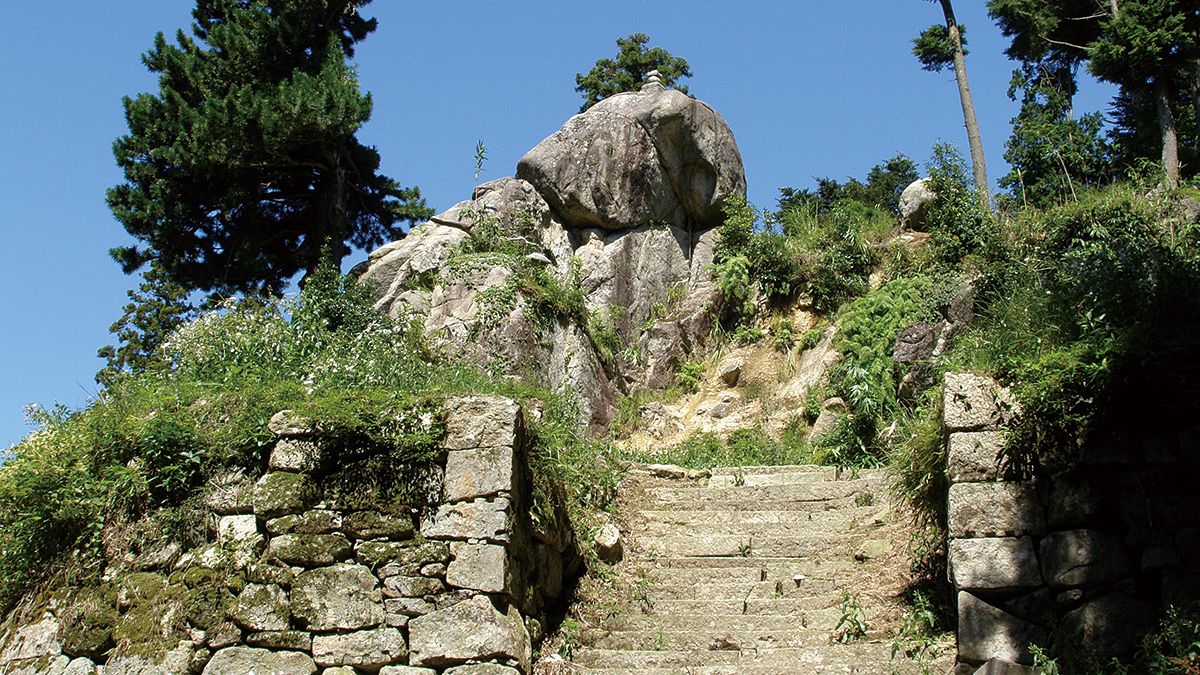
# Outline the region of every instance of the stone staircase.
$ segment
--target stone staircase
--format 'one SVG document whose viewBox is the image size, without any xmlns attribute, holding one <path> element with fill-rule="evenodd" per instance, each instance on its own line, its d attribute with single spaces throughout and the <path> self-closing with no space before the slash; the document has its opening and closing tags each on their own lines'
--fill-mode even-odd
<svg viewBox="0 0 1200 675">
<path fill-rule="evenodd" d="M 579 615 L 584 625 L 568 671 L 598 675 L 687 673 L 697 675 L 764 675 L 846 673 L 881 674 L 920 672 L 919 666 L 901 655 L 894 661 L 888 633 L 894 630 L 901 615 L 896 595 L 907 580 L 907 525 L 892 517 L 880 471 L 868 470 L 852 476 L 831 467 L 785 466 L 718 469 L 706 475 L 635 464 L 622 490 L 619 516 L 627 547 L 610 595 L 594 599 Z M 840 639 L 839 622 L 847 615 L 860 617 L 868 627 L 864 636 Z"/>
</svg>

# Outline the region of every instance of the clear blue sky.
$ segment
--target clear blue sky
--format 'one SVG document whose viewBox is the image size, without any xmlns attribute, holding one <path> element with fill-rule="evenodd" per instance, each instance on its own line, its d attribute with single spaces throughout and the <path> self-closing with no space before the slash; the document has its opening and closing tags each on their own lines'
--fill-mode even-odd
<svg viewBox="0 0 1200 675">
<path fill-rule="evenodd" d="M 490 153 L 481 181 L 513 174 L 517 159 L 579 109 L 573 76 L 616 52 L 615 39 L 637 32 L 689 62 L 695 75 L 686 82 L 694 96 L 711 104 L 729 122 L 743 155 L 751 202 L 773 208 L 780 186 L 813 187 L 813 176 L 864 177 L 871 166 L 900 151 L 923 163 L 938 138 L 967 147 L 953 74 L 923 72 L 910 52 L 912 37 L 942 18 L 938 4 L 921 0 L 759 1 L 639 1 L 413 2 L 377 0 L 363 11 L 379 18 L 379 29 L 359 46 L 356 60 L 361 85 L 374 95 L 374 118 L 360 131 L 360 139 L 379 148 L 383 172 L 407 186 L 418 185 L 430 205 L 441 210 L 471 195 L 475 142 L 486 142 Z M 54 0 L 0 3 L 0 290 L 0 450 L 32 431 L 22 415 L 26 404 L 84 406 L 97 390 L 92 376 L 103 365 L 95 350 L 112 342 L 108 327 L 118 317 L 137 278 L 124 276 L 106 251 L 131 241 L 104 205 L 104 190 L 122 180 L 111 154 L 111 142 L 126 131 L 120 97 L 158 89 L 139 59 L 159 30 L 170 36 L 190 23 L 190 0 Z M 1001 157 L 1017 106 L 1005 97 L 1013 65 L 1002 54 L 1005 42 L 979 2 L 958 2 L 958 19 L 969 28 L 968 68 L 993 183 L 1008 170 Z M 1088 86 L 1076 102 L 1081 111 L 1104 109 L 1113 93 L 1108 87 Z M 347 267 L 366 257 L 359 254 L 346 260 Z"/>
</svg>

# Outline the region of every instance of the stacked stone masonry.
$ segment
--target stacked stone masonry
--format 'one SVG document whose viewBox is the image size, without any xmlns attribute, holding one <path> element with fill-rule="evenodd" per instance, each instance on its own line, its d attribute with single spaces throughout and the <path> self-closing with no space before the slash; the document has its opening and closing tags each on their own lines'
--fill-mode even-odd
<svg viewBox="0 0 1200 675">
<path fill-rule="evenodd" d="M 947 374 L 942 399 L 950 485 L 948 495 L 949 573 L 958 596 L 958 672 L 970 673 L 987 661 L 1032 665 L 1031 646 L 1080 649 L 1101 660 L 1129 654 L 1169 605 L 1181 607 L 1199 598 L 1196 546 L 1200 511 L 1188 478 L 1197 476 L 1197 432 L 1185 432 L 1168 441 L 1156 436 L 1160 429 L 1118 435 L 1104 430 L 1090 435 L 1075 457 L 1029 462 L 1005 451 L 1005 428 L 1021 412 L 1012 394 L 989 379 L 966 373 Z"/>
<path fill-rule="evenodd" d="M 216 543 L 165 559 L 160 568 L 121 576 L 116 584 L 109 652 L 78 647 L 79 602 L 47 604 L 40 617 L 22 622 L 11 617 L 0 632 L 0 671 L 8 675 L 266 675 L 436 674 L 476 675 L 530 672 L 533 643 L 541 637 L 544 606 L 561 592 L 564 563 L 574 561 L 569 529 L 539 530 L 530 522 L 530 490 L 522 412 L 516 402 L 495 396 L 466 396 L 447 401 L 442 461 L 424 504 L 392 504 L 350 499 L 324 491 L 317 471 L 318 453 L 313 431 L 285 410 L 270 420 L 276 439 L 265 475 L 216 487 L 205 501 L 216 522 Z M 198 595 L 225 596 L 224 611 L 202 616 L 186 603 Z M 129 624 L 139 617 L 147 620 L 150 637 L 135 637 Z M 567 522 L 560 511 L 555 522 Z"/>
</svg>

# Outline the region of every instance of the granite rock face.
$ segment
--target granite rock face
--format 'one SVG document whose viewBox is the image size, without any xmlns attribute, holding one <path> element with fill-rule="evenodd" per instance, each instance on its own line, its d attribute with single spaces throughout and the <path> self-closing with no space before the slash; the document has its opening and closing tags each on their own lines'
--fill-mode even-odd
<svg viewBox="0 0 1200 675">
<path fill-rule="evenodd" d="M 524 156 L 518 164 L 517 176 L 532 183 L 556 212 L 571 226 L 585 228 L 624 229 L 662 220 L 681 227 L 691 222 L 702 228 L 715 226 L 721 219 L 720 202 L 727 196 L 745 193 L 745 180 L 740 153 L 728 125 L 712 108 L 681 93 L 652 82 L 639 91 L 612 95 L 574 118 Z"/>
</svg>

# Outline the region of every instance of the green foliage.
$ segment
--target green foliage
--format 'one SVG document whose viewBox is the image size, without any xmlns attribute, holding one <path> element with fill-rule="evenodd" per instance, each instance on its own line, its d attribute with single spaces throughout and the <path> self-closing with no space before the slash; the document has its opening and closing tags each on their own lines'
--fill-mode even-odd
<svg viewBox="0 0 1200 675">
<path fill-rule="evenodd" d="M 939 652 L 936 636 L 937 614 L 931 602 L 925 595 L 918 591 L 913 594 L 910 606 L 905 610 L 899 632 L 893 637 L 891 657 L 894 661 L 898 655 L 903 654 L 906 658 L 916 661 L 921 669 L 922 675 L 930 675 L 934 672 L 932 660 L 936 658 Z"/>
<path fill-rule="evenodd" d="M 849 405 L 850 413 L 842 417 L 836 429 L 816 443 L 816 456 L 824 463 L 835 463 L 841 466 L 866 466 L 878 463 L 883 455 L 877 443 L 878 433 L 887 420 L 899 414 L 896 390 L 900 366 L 891 360 L 893 341 L 903 328 L 912 323 L 922 308 L 922 298 L 910 280 L 896 280 L 851 303 L 842 315 L 838 346 L 845 357 L 831 375 L 831 387 Z"/>
<path fill-rule="evenodd" d="M 837 642 L 844 644 L 848 644 L 865 637 L 868 629 L 865 613 L 860 603 L 858 595 L 843 587 L 841 591 L 841 599 L 839 605 L 841 615 L 834 629 Z"/>
<path fill-rule="evenodd" d="M 923 70 L 935 72 L 940 72 L 945 69 L 953 67 L 954 53 L 957 47 L 947 26 L 942 24 L 934 24 L 921 33 L 918 37 L 912 40 L 914 47 L 912 51 L 922 65 Z M 959 24 L 958 28 L 964 56 L 969 53 L 966 48 L 967 42 L 965 34 L 966 27 Z"/>
<path fill-rule="evenodd" d="M 1044 64 L 1026 65 L 1014 72 L 1008 96 L 1017 101 L 1017 92 L 1021 92 L 1021 111 L 1012 121 L 1014 133 L 1006 142 L 1005 160 L 1014 168 L 998 182 L 1001 187 L 1009 188 L 1019 203 L 1039 207 L 1051 206 L 1076 197 L 1079 190 L 1112 181 L 1110 150 L 1100 135 L 1104 115 L 1095 112 L 1074 117 L 1071 102 L 1075 89 L 1073 72 L 1065 68 L 1054 70 Z"/>
<path fill-rule="evenodd" d="M 105 346 L 98 351 L 98 356 L 107 360 L 106 366 L 95 375 L 96 382 L 106 387 L 113 384 L 122 373 L 143 371 L 153 363 L 156 351 L 171 332 L 196 316 L 197 310 L 188 300 L 188 294 L 183 287 L 169 280 L 153 262 L 150 269 L 142 273 L 143 280 L 137 291 L 127 291 L 131 302 L 125 305 L 122 317 L 111 325 L 109 330 L 118 338 L 118 345 Z"/>
<path fill-rule="evenodd" d="M 1127 675 L 1134 672 L 1143 675 L 1190 675 L 1200 671 L 1200 602 L 1184 608 L 1170 607 L 1156 629 L 1143 636 L 1140 647 L 1131 658 L 1124 660 L 1113 659 L 1103 662 L 1094 656 L 1086 645 L 1079 644 L 1079 638 L 1068 638 L 1046 648 L 1037 645 L 1031 646 L 1035 666 L 1047 675 Z"/>
<path fill-rule="evenodd" d="M 898 501 L 907 505 L 918 527 L 939 533 L 939 537 L 946 529 L 946 510 L 949 484 L 946 473 L 947 455 L 946 440 L 943 436 L 936 402 L 928 401 L 913 416 L 906 418 L 895 447 L 888 459 L 890 471 L 895 478 L 891 490 L 899 497 Z"/>
<path fill-rule="evenodd" d="M 536 488 L 535 515 L 554 512 L 546 505 L 565 502 L 578 519 L 586 508 L 604 508 L 614 496 L 618 472 L 602 459 L 604 447 L 580 437 L 577 410 L 569 400 L 518 382 L 489 380 L 476 370 L 435 359 L 426 346 L 420 326 L 403 315 L 396 321 L 372 312 L 370 298 L 353 280 L 324 265 L 311 276 L 299 295 L 282 301 L 235 301 L 177 329 L 165 342 L 149 368 L 119 378 L 84 411 L 33 411 L 41 428 L 18 444 L 0 470 L 0 609 L 8 607 L 25 589 L 65 566 L 92 575 L 103 571 L 103 534 L 149 519 L 186 544 L 188 504 L 200 496 L 208 479 L 229 466 L 259 472 L 274 438 L 265 425 L 272 414 L 288 408 L 320 429 L 320 472 L 331 489 L 373 489 L 383 498 L 412 499 L 442 434 L 440 399 L 458 392 L 498 393 L 524 401 L 540 400 L 541 418 L 529 421 Z"/>
<path fill-rule="evenodd" d="M 949 144 L 939 143 L 934 146 L 932 157 L 927 167 L 930 175 L 930 188 L 937 196 L 929 210 L 929 228 L 938 261 L 955 266 L 970 255 L 983 253 L 986 246 L 994 242 L 996 233 L 991 216 L 981 201 L 965 162 L 956 149 Z"/>
<path fill-rule="evenodd" d="M 402 237 L 401 223 L 431 215 L 415 188 L 406 189 L 378 172 L 380 157 L 374 149 L 360 144 L 354 135 L 371 114 L 371 97 L 360 93 L 354 70 L 346 62 L 355 44 L 375 29 L 375 22 L 357 14 L 364 2 L 208 0 L 197 4 L 191 38 L 180 31 L 173 46 L 160 32 L 143 62 L 159 76 L 160 92 L 123 100 L 130 133 L 114 142 L 114 153 L 126 181 L 108 191 L 108 204 L 137 245 L 112 249 L 112 255 L 128 274 L 153 261 L 164 277 L 188 290 L 205 290 L 219 297 L 236 293 L 277 294 L 298 271 L 313 272 L 321 258 L 321 246 L 331 243 L 330 260 L 339 261 L 351 245 L 365 249 Z"/>
<path fill-rule="evenodd" d="M 645 452 L 624 452 L 623 459 L 634 461 L 657 463 L 668 463 L 689 468 L 708 469 L 719 467 L 727 467 L 794 464 L 803 462 L 804 450 L 802 443 L 787 438 L 790 442 L 775 442 L 760 428 L 747 428 L 734 431 L 725 440 L 713 433 L 695 433 L 679 443 L 665 448 L 658 448 Z"/>
<path fill-rule="evenodd" d="M 868 173 L 865 184 L 852 177 L 843 184 L 832 178 L 817 178 L 817 191 L 806 189 L 799 190 L 789 187 L 780 188 L 781 197 L 778 201 L 779 212 L 795 209 L 813 208 L 819 213 L 825 213 L 833 209 L 839 202 L 856 201 L 863 205 L 897 214 L 899 210 L 899 200 L 904 188 L 919 178 L 916 164 L 903 153 L 898 153 L 883 163 L 874 166 Z"/>
<path fill-rule="evenodd" d="M 672 55 L 660 47 L 644 48 L 650 38 L 641 32 L 616 40 L 619 50 L 615 59 L 599 59 L 587 75 L 577 74 L 575 91 L 581 93 L 585 101 L 579 112 L 583 112 L 600 101 L 619 93 L 635 91 L 641 87 L 650 71 L 657 70 L 664 86 L 676 88 L 684 94 L 688 93 L 687 86 L 677 86 L 677 79 L 693 76 L 686 60 Z"/>
</svg>

